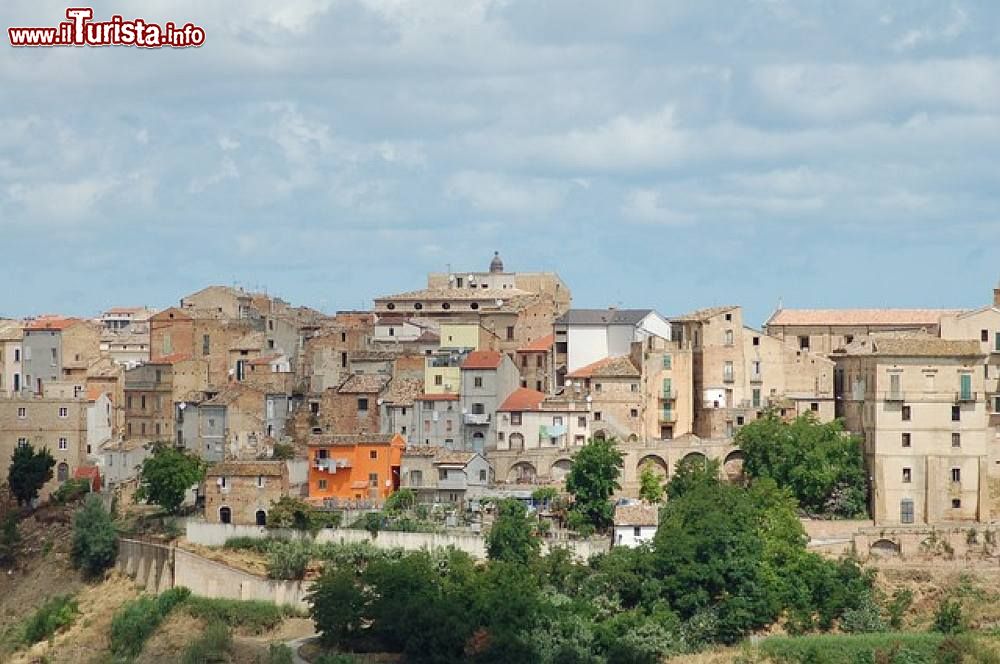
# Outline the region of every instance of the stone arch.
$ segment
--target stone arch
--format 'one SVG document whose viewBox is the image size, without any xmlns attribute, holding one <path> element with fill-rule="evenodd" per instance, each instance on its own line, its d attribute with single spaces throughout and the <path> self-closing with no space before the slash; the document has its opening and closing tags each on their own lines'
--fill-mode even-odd
<svg viewBox="0 0 1000 664">
<path fill-rule="evenodd" d="M 256 526 L 267 526 L 266 510 L 260 509 L 256 511 L 255 516 Z"/>
<path fill-rule="evenodd" d="M 535 466 L 528 462 L 523 461 L 514 464 L 508 473 L 507 478 L 507 483 L 532 483 L 536 480 L 537 472 Z"/>
<path fill-rule="evenodd" d="M 870 548 L 870 552 L 873 557 L 892 557 L 900 555 L 900 546 L 895 542 L 888 539 L 879 539 L 871 544 Z"/>
<path fill-rule="evenodd" d="M 607 439 L 607 432 L 602 429 L 594 432 L 593 439 L 599 441 L 603 441 Z"/>
<path fill-rule="evenodd" d="M 484 433 L 480 431 L 475 431 L 472 436 L 472 442 L 473 450 L 478 452 L 482 452 L 485 447 L 485 437 Z"/>
<path fill-rule="evenodd" d="M 742 450 L 733 450 L 724 458 L 723 469 L 727 478 L 733 482 L 739 482 L 743 480 L 744 474 L 743 465 L 744 467 L 745 456 Z"/>
<path fill-rule="evenodd" d="M 637 435 L 636 434 L 632 434 L 628 436 L 627 442 L 632 443 L 637 443 L 639 439 Z"/>
<path fill-rule="evenodd" d="M 668 474 L 668 466 L 666 461 L 658 455 L 654 454 L 648 454 L 640 459 L 637 465 L 637 469 L 640 473 L 648 464 L 653 470 L 657 474 L 665 478 Z"/>
<path fill-rule="evenodd" d="M 232 523 L 232 511 L 230 507 L 226 506 L 219 507 L 219 519 L 220 523 L 227 524 Z"/>
<path fill-rule="evenodd" d="M 555 461 L 552 465 L 550 471 L 550 476 L 552 480 L 559 481 L 563 481 L 570 471 L 572 464 L 572 460 L 565 458 Z"/>
<path fill-rule="evenodd" d="M 510 449 L 515 450 L 524 450 L 524 436 L 519 433 L 512 433 L 509 437 L 509 445 Z"/>
<path fill-rule="evenodd" d="M 68 464 L 64 462 L 59 462 L 57 469 L 57 480 L 60 482 L 66 482 L 69 478 L 69 468 Z"/>
<path fill-rule="evenodd" d="M 707 458 L 705 454 L 695 451 L 693 451 L 688 453 L 682 457 L 681 461 L 693 461 L 697 460 L 703 462 L 707 462 Z"/>
</svg>

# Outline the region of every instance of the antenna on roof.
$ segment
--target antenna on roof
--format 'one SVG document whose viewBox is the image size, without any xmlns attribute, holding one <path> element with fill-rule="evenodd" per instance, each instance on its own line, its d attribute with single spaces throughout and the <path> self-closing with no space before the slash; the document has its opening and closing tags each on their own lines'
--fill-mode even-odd
<svg viewBox="0 0 1000 664">
<path fill-rule="evenodd" d="M 777 305 L 777 309 L 779 310 L 783 309 L 783 297 L 779 296 Z"/>
</svg>

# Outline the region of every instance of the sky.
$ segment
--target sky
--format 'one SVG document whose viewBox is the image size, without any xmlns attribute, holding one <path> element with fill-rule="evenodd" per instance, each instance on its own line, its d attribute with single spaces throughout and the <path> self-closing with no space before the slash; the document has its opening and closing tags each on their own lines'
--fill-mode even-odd
<svg viewBox="0 0 1000 664">
<path fill-rule="evenodd" d="M 85 48 L 16 49 L 0 43 L 0 253 L 7 260 L 0 315 L 19 316 L 50 312 L 89 316 L 114 305 L 170 306 L 185 294 L 212 283 L 258 288 L 327 312 L 370 307 L 375 296 L 421 288 L 429 271 L 485 270 L 496 249 L 510 271 L 557 271 L 570 286 L 576 307 L 653 307 L 667 316 L 718 304 L 743 304 L 747 322 L 758 325 L 777 307 L 976 307 L 990 302 L 1000 266 L 1000 2 L 715 0 L 343 0 L 143 1 L 94 2 L 95 20 L 113 15 L 204 27 L 206 44 L 191 49 Z M 0 8 L 2 26 L 56 26 L 68 5 L 47 0 L 5 0 Z"/>
</svg>

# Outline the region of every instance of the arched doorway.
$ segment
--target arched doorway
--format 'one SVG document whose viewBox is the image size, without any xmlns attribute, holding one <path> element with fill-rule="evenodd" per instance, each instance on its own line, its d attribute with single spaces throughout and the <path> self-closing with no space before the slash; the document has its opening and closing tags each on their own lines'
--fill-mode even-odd
<svg viewBox="0 0 1000 664">
<path fill-rule="evenodd" d="M 724 471 L 728 480 L 732 482 L 742 482 L 744 478 L 744 474 L 743 470 L 745 455 L 741 450 L 734 450 L 725 457 L 724 464 Z"/>
<path fill-rule="evenodd" d="M 662 478 L 666 477 L 668 473 L 667 464 L 662 458 L 657 455 L 647 455 L 640 459 L 637 465 L 637 470 L 641 473 L 648 465 L 656 474 Z"/>
<path fill-rule="evenodd" d="M 593 435 L 593 439 L 596 441 L 605 441 L 607 436 L 605 430 L 597 430 Z"/>
<path fill-rule="evenodd" d="M 553 464 L 550 470 L 550 476 L 553 481 L 563 481 L 570 471 L 572 467 L 572 462 L 568 459 L 560 459 Z"/>
<path fill-rule="evenodd" d="M 512 433 L 509 437 L 510 448 L 513 450 L 524 450 L 524 438 L 522 434 L 518 433 Z"/>
<path fill-rule="evenodd" d="M 532 483 L 535 481 L 537 474 L 536 468 L 531 464 L 527 462 L 520 462 L 513 465 L 508 473 L 507 480 L 510 483 Z"/>
<path fill-rule="evenodd" d="M 220 523 L 226 524 L 230 524 L 232 521 L 231 510 L 228 506 L 224 506 L 219 508 L 219 517 Z"/>
<path fill-rule="evenodd" d="M 255 515 L 256 525 L 259 526 L 266 526 L 266 512 L 263 510 L 258 510 Z"/>
<path fill-rule="evenodd" d="M 57 481 L 62 482 L 69 480 L 69 467 L 67 463 L 63 462 L 58 464 L 57 471 Z"/>
<path fill-rule="evenodd" d="M 881 539 L 874 542 L 870 547 L 870 552 L 873 557 L 881 558 L 898 556 L 900 552 L 899 547 L 895 542 L 887 539 Z"/>
<path fill-rule="evenodd" d="M 483 452 L 485 445 L 485 437 L 483 432 L 478 431 L 472 434 L 472 446 L 474 451 L 479 452 Z"/>
</svg>

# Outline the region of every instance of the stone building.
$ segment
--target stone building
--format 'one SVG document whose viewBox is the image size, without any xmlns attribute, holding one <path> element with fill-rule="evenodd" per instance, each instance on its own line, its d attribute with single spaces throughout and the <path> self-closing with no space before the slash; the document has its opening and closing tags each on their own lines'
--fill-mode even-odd
<svg viewBox="0 0 1000 664">
<path fill-rule="evenodd" d="M 246 339 L 248 333 L 255 331 L 255 327 L 264 324 L 259 318 L 229 318 L 223 311 L 212 309 L 178 308 L 174 307 L 160 312 L 150 318 L 151 361 L 156 362 L 179 356 L 201 359 L 207 362 L 209 385 L 221 386 L 229 382 L 231 374 L 229 349 Z"/>
<path fill-rule="evenodd" d="M 458 393 L 444 393 L 440 394 L 423 394 L 415 398 L 415 404 L 413 428 L 415 434 L 411 437 L 412 445 L 421 446 L 443 447 L 449 449 L 459 449 L 462 445 L 463 435 L 461 410 Z"/>
<path fill-rule="evenodd" d="M 400 434 L 409 445 L 418 441 L 418 433 L 414 425 L 416 421 L 417 405 L 416 401 L 423 393 L 423 379 L 405 376 L 400 376 L 392 379 L 384 396 L 381 408 L 381 433 Z"/>
<path fill-rule="evenodd" d="M 213 464 L 206 473 L 203 492 L 205 499 L 204 517 L 209 523 L 266 526 L 268 522 L 268 514 L 273 503 L 290 493 L 289 470 L 285 461 L 231 461 Z"/>
<path fill-rule="evenodd" d="M 508 355 L 496 351 L 478 350 L 470 353 L 461 364 L 459 383 L 459 405 L 462 415 L 462 433 L 463 449 L 483 453 L 489 440 L 491 444 L 496 438 L 496 429 L 494 415 L 497 409 L 518 386 L 519 380 L 518 369 Z"/>
<path fill-rule="evenodd" d="M 0 324 L 0 396 L 11 396 L 21 391 L 23 377 L 22 370 L 22 348 L 23 326 L 19 321 L 2 320 Z"/>
<path fill-rule="evenodd" d="M 91 322 L 73 318 L 42 317 L 25 323 L 21 342 L 22 380 L 22 391 L 29 395 L 42 394 L 45 383 L 68 381 L 78 385 L 81 394 L 84 388 L 87 367 L 100 357 L 99 327 Z"/>
<path fill-rule="evenodd" d="M 319 425 L 324 433 L 356 434 L 367 433 L 378 433 L 381 429 L 380 399 L 391 380 L 390 376 L 375 374 L 355 374 L 350 376 L 334 389 L 328 389 L 323 392 L 318 417 Z"/>
<path fill-rule="evenodd" d="M 376 316 L 369 312 L 339 312 L 331 324 L 323 327 L 305 342 L 304 357 L 304 375 L 309 377 L 309 391 L 316 393 L 338 386 L 352 373 L 350 359 L 356 353 L 368 351 Z"/>
<path fill-rule="evenodd" d="M 921 524 L 990 520 L 987 482 L 989 459 L 986 442 L 987 416 L 982 365 L 985 356 L 978 341 L 950 341 L 924 335 L 911 337 L 884 337 L 876 335 L 861 338 L 836 351 L 838 399 L 847 429 L 863 436 L 866 462 L 873 483 L 871 509 L 876 525 Z"/>
<path fill-rule="evenodd" d="M 614 516 L 612 539 L 613 546 L 623 546 L 633 548 L 652 542 L 658 527 L 659 506 L 642 502 L 632 502 L 625 504 L 616 505 Z"/>
<path fill-rule="evenodd" d="M 492 470 L 486 458 L 479 453 L 468 451 L 455 451 L 438 448 L 417 447 L 404 450 L 401 462 L 401 486 L 415 491 L 419 503 L 440 503 L 464 506 L 468 500 L 477 499 L 484 495 L 492 480 Z"/>
<path fill-rule="evenodd" d="M 124 376 L 125 424 L 124 437 L 128 440 L 138 440 L 143 443 L 170 440 L 174 438 L 175 426 L 175 403 L 182 400 L 184 395 L 205 390 L 207 386 L 208 364 L 202 359 L 190 359 L 180 356 L 162 358 L 126 371 Z"/>
<path fill-rule="evenodd" d="M 548 334 L 533 341 L 517 349 L 515 357 L 515 362 L 520 374 L 520 386 L 551 394 L 557 389 L 553 379 L 555 372 L 553 364 L 554 360 L 554 334 Z"/>
<path fill-rule="evenodd" d="M 264 392 L 242 384 L 233 384 L 216 393 L 211 391 L 205 393 L 205 398 L 195 405 L 188 402 L 188 407 L 177 409 L 177 439 L 209 462 L 237 459 L 253 459 L 264 453 L 266 438 L 266 401 Z M 196 414 L 197 420 L 196 437 L 192 440 L 189 427 L 185 427 L 185 421 Z M 182 439 L 181 432 L 188 433 Z"/>
</svg>

